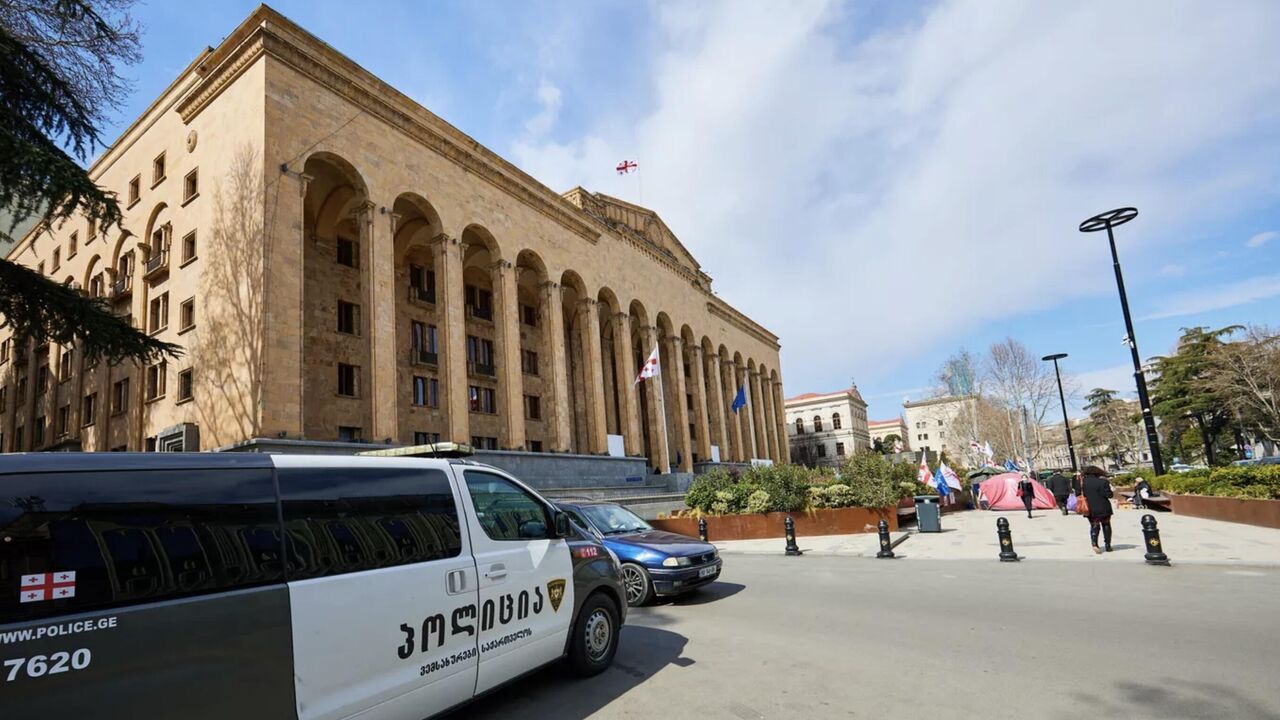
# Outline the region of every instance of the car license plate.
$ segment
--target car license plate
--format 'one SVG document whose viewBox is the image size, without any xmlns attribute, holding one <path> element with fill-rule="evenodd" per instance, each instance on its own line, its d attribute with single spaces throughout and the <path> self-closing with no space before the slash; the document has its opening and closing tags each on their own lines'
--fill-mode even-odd
<svg viewBox="0 0 1280 720">
<path fill-rule="evenodd" d="M 699 570 L 698 577 L 701 578 L 709 577 L 715 575 L 718 569 L 714 566 L 709 566 L 711 567 L 706 567 Z"/>
</svg>

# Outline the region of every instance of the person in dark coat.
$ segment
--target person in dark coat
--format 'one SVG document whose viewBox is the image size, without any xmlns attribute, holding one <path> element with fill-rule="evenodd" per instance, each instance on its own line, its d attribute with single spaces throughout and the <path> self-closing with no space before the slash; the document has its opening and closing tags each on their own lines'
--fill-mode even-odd
<svg viewBox="0 0 1280 720">
<path fill-rule="evenodd" d="M 1067 502 L 1071 492 L 1071 480 L 1067 476 L 1060 472 L 1055 472 L 1047 480 L 1048 488 L 1054 496 L 1057 505 L 1063 515 L 1068 515 Z"/>
<path fill-rule="evenodd" d="M 1150 498 L 1153 493 L 1150 483 L 1145 478 L 1140 478 L 1138 482 L 1135 484 L 1132 502 L 1136 509 L 1143 509 L 1146 505 L 1146 500 Z"/>
<path fill-rule="evenodd" d="M 1101 554 L 1104 550 L 1099 547 L 1099 530 L 1102 533 L 1106 552 L 1112 552 L 1112 533 L 1111 518 L 1113 511 L 1111 500 L 1113 493 L 1108 474 L 1103 470 L 1095 466 L 1088 466 L 1083 469 L 1081 478 L 1077 482 L 1078 494 L 1086 500 L 1088 507 L 1088 517 L 1090 524 L 1090 534 L 1092 547 L 1095 553 Z"/>
<path fill-rule="evenodd" d="M 1034 496 L 1034 485 L 1028 476 L 1024 475 L 1018 485 L 1018 493 L 1022 500 L 1028 515 L 1028 519 L 1032 517 L 1032 511 Z"/>
</svg>

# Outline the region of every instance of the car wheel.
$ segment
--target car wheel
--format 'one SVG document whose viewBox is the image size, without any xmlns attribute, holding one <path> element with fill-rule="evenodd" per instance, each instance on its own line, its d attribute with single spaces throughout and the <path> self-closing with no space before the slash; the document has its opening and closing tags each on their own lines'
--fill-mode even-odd
<svg viewBox="0 0 1280 720">
<path fill-rule="evenodd" d="M 622 577 L 628 605 L 632 607 L 639 607 L 651 601 L 654 595 L 653 584 L 647 571 L 637 564 L 627 563 L 621 566 Z"/>
<path fill-rule="evenodd" d="M 585 602 L 574 625 L 569 661 L 572 671 L 580 677 L 589 677 L 600 673 L 610 665 L 618 647 L 619 627 L 617 607 L 611 599 L 602 593 L 596 593 Z"/>
</svg>

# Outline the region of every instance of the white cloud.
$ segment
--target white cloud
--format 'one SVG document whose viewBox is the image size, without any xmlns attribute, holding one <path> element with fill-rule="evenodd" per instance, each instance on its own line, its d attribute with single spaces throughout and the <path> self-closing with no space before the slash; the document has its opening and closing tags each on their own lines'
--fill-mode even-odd
<svg viewBox="0 0 1280 720">
<path fill-rule="evenodd" d="M 525 127 L 526 137 L 530 140 L 541 138 L 550 131 L 559 117 L 562 101 L 562 93 L 558 87 L 544 79 L 539 84 L 536 94 L 540 110 L 526 122 Z"/>
<path fill-rule="evenodd" d="M 1183 265 L 1174 263 L 1163 265 L 1158 272 L 1163 276 L 1170 277 L 1181 277 L 1186 274 L 1186 269 Z"/>
<path fill-rule="evenodd" d="M 1277 237 L 1280 237 L 1280 232 L 1272 231 L 1268 231 L 1259 233 L 1253 236 L 1246 242 L 1246 246 L 1250 248 L 1256 248 L 1260 247 L 1269 241 Z"/>
<path fill-rule="evenodd" d="M 1167 300 L 1159 310 L 1143 318 L 1145 320 L 1178 317 L 1197 314 L 1234 307 L 1273 297 L 1280 296 L 1280 274 L 1274 275 L 1258 276 L 1214 287 L 1204 288 L 1177 294 Z"/>
<path fill-rule="evenodd" d="M 658 6 L 648 81 L 652 105 L 621 118 L 612 112 L 568 142 L 522 140 L 511 149 L 517 163 L 558 190 L 578 185 L 639 201 L 657 210 L 714 277 L 718 293 L 780 335 L 789 387 L 825 387 L 853 374 L 870 379 L 913 354 L 947 344 L 985 322 L 1060 304 L 1074 296 L 1113 291 L 1105 239 L 1075 230 L 1082 218 L 1118 205 L 1136 205 L 1143 215 L 1117 232 L 1124 256 L 1235 211 L 1277 183 L 1280 156 L 1280 50 L 1270 30 L 1280 25 L 1280 3 L 1126 2 L 1020 3 L 956 0 L 935 5 L 917 23 L 888 29 L 854 28 L 840 7 L 822 3 L 682 3 Z M 639 155 L 645 196 L 611 170 L 618 160 Z"/>
</svg>

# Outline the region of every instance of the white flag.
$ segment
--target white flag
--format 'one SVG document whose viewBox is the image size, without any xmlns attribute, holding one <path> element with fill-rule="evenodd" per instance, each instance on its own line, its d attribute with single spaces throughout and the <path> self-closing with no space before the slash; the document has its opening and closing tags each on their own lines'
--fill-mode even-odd
<svg viewBox="0 0 1280 720">
<path fill-rule="evenodd" d="M 651 354 L 642 367 L 636 379 L 634 384 L 637 384 L 649 378 L 660 374 L 659 359 L 659 349 L 656 345 Z"/>
</svg>

